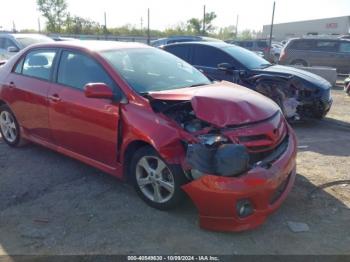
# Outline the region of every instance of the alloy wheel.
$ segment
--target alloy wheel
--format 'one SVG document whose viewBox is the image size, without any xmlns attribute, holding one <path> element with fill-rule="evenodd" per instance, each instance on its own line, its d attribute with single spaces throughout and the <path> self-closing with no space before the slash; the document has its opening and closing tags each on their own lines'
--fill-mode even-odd
<svg viewBox="0 0 350 262">
<path fill-rule="evenodd" d="M 138 186 L 143 194 L 150 200 L 157 203 L 162 203 L 166 202 L 173 197 L 175 190 L 175 183 L 174 178 L 172 173 L 163 160 L 155 156 L 143 156 L 138 162 L 136 166 L 136 181 Z"/>
<path fill-rule="evenodd" d="M 17 129 L 14 118 L 13 118 L 12 114 L 7 111 L 2 111 L 0 114 L 0 126 L 3 136 L 4 134 L 4 139 L 11 143 L 15 142 L 16 139 L 18 134 Z"/>
</svg>

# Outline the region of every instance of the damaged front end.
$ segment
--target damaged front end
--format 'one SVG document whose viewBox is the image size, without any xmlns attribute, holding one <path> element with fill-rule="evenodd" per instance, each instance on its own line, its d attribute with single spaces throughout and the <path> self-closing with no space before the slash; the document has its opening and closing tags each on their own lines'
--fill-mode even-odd
<svg viewBox="0 0 350 262">
<path fill-rule="evenodd" d="M 330 109 L 332 102 L 330 94 L 330 84 L 325 81 L 318 84 L 322 86 L 315 87 L 297 77 L 292 75 L 290 76 L 263 74 L 258 74 L 247 78 L 241 77 L 238 82 L 238 83 L 242 82 L 243 85 L 248 86 L 254 90 L 268 97 L 278 104 L 284 115 L 289 121 L 298 120 L 306 118 L 321 118 L 325 116 Z"/>
<path fill-rule="evenodd" d="M 268 156 L 283 140 L 287 135 L 286 122 L 277 106 L 271 107 L 271 103 L 264 97 L 259 96 L 251 101 L 244 97 L 251 95 L 252 91 L 243 92 L 236 87 L 235 92 L 238 98 L 228 98 L 223 94 L 218 94 L 214 87 L 198 92 L 188 100 L 174 100 L 166 96 L 167 100 L 155 94 L 151 98 L 151 104 L 155 112 L 164 114 L 190 135 L 192 139 L 182 140 L 186 150 L 186 158 L 184 169 L 190 178 L 196 178 L 202 173 L 208 173 L 223 176 L 236 176 L 245 172 Z M 226 90 L 232 92 L 233 87 Z"/>
<path fill-rule="evenodd" d="M 176 123 L 189 136 L 182 140 L 186 154 L 183 164 L 183 169 L 189 181 L 182 189 L 190 196 L 199 210 L 201 227 L 214 230 L 240 231 L 257 226 L 264 221 L 268 213 L 277 208 L 285 197 L 294 181 L 295 169 L 296 140 L 294 135 L 278 107 L 265 98 L 248 89 L 236 86 L 226 90 L 232 95 L 225 96 L 225 92 L 221 93 L 214 87 L 196 92 L 185 100 L 178 100 L 179 95 L 159 94 L 153 94 L 150 100 L 154 111 L 162 114 Z M 219 226 L 219 220 L 225 221 L 226 225 Z M 281 190 L 281 183 L 288 185 Z M 281 192 L 276 198 L 278 187 Z M 274 165 L 282 160 L 282 164 Z M 275 201 L 271 202 L 274 194 Z M 261 208 L 266 211 L 260 213 Z M 249 196 L 253 191 L 253 197 Z M 244 223 L 248 219 L 250 223 Z M 257 214 L 258 218 L 254 218 Z"/>
</svg>

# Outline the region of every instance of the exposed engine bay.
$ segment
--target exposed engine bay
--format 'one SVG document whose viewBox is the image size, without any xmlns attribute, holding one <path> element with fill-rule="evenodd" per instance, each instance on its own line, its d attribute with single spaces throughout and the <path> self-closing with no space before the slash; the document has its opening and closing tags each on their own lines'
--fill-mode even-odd
<svg viewBox="0 0 350 262">
<path fill-rule="evenodd" d="M 194 133 L 212 125 L 203 121 L 197 118 L 195 114 L 190 101 L 172 101 L 156 100 L 152 100 L 152 106 L 155 112 L 159 112 L 164 114 L 174 120 L 185 130 L 190 133 Z"/>
<path fill-rule="evenodd" d="M 299 79 L 293 76 L 288 77 L 265 74 L 261 74 L 250 77 L 241 76 L 239 73 L 235 75 L 235 82 L 248 87 L 268 97 L 278 104 L 286 118 L 291 121 L 306 117 L 322 117 L 324 113 L 324 109 L 321 101 L 315 99 L 316 91 L 303 85 L 299 80 Z M 328 103 L 329 97 L 319 97 Z"/>
</svg>

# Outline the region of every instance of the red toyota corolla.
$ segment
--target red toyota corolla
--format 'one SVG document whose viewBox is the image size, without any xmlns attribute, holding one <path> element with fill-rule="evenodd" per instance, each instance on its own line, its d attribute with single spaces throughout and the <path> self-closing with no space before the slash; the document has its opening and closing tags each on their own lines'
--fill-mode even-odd
<svg viewBox="0 0 350 262">
<path fill-rule="evenodd" d="M 3 140 L 11 146 L 20 146 L 26 141 L 34 142 L 79 160 L 132 183 L 140 197 L 149 205 L 162 210 L 172 208 L 179 204 L 187 193 L 199 210 L 201 227 L 212 230 L 239 231 L 253 228 L 263 223 L 267 216 L 279 207 L 291 189 L 294 182 L 296 169 L 296 138 L 276 104 L 258 93 L 228 82 L 213 83 L 200 72 L 182 60 L 164 51 L 136 43 L 78 41 L 35 45 L 22 51 L 5 64 L 0 70 L 0 124 Z"/>
</svg>

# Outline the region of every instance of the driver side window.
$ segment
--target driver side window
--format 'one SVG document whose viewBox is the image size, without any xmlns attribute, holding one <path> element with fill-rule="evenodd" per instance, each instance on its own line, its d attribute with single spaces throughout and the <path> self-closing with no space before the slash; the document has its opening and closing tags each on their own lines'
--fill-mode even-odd
<svg viewBox="0 0 350 262">
<path fill-rule="evenodd" d="M 217 68 L 218 64 L 223 63 L 228 63 L 232 64 L 232 59 L 229 55 L 222 51 L 216 48 L 210 46 L 206 46 L 202 45 L 204 46 L 195 46 L 194 51 L 194 60 L 193 64 L 197 66 L 202 66 L 206 67 Z"/>
<path fill-rule="evenodd" d="M 82 90 L 84 90 L 85 85 L 89 83 L 105 83 L 114 90 L 116 90 L 116 86 L 114 82 L 100 65 L 93 59 L 83 54 L 76 52 L 67 51 L 63 51 L 59 65 L 58 71 L 57 82 L 61 84 Z"/>
</svg>

